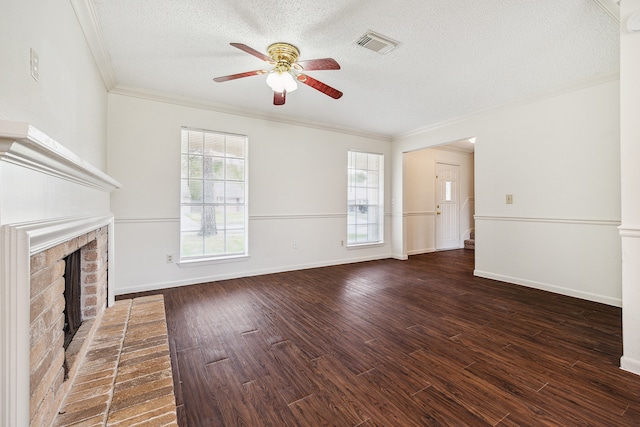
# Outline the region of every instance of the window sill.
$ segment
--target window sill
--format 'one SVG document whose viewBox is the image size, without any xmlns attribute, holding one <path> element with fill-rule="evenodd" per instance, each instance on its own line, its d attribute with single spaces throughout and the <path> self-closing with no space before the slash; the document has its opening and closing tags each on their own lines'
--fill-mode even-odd
<svg viewBox="0 0 640 427">
<path fill-rule="evenodd" d="M 347 245 L 347 250 L 358 249 L 363 249 L 375 247 L 379 247 L 384 246 L 385 242 L 375 242 L 373 243 L 367 243 L 355 244 Z"/>
<path fill-rule="evenodd" d="M 248 255 L 239 255 L 235 256 L 231 256 L 214 258 L 208 258 L 189 260 L 182 260 L 176 263 L 178 267 L 183 268 L 196 267 L 226 263 L 247 261 L 251 257 Z"/>
</svg>

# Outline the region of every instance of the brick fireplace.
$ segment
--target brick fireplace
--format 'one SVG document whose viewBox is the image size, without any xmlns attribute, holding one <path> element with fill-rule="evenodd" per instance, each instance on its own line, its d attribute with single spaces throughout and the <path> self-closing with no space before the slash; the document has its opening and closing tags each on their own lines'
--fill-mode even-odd
<svg viewBox="0 0 640 427">
<path fill-rule="evenodd" d="M 172 374 L 164 306 L 162 295 L 115 302 L 111 277 L 113 272 L 113 217 L 105 216 L 46 221 L 0 227 L 0 278 L 2 330 L 9 333 L 0 337 L 3 376 L 1 426 L 133 425 L 144 421 L 152 425 L 177 426 Z M 79 247 L 82 255 L 83 322 L 66 352 L 63 348 L 64 298 L 63 259 Z M 69 378 L 65 380 L 65 359 L 69 365 Z"/>
<path fill-rule="evenodd" d="M 79 362 L 83 357 L 97 324 L 95 320 L 100 318 L 107 305 L 108 275 L 108 226 L 103 226 L 33 255 L 30 259 L 30 425 L 50 425 L 77 372 Z M 65 323 L 65 260 L 75 251 L 79 251 L 80 265 L 79 286 L 80 294 L 80 316 L 82 323 L 67 348 L 64 348 L 65 334 L 63 330 Z"/>
</svg>

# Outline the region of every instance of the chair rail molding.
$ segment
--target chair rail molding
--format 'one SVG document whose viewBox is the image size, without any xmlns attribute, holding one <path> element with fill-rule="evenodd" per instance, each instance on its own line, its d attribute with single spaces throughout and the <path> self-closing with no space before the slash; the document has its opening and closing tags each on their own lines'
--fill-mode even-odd
<svg viewBox="0 0 640 427">
<path fill-rule="evenodd" d="M 640 238 L 640 225 L 620 225 L 618 228 L 620 236 L 623 237 L 636 238 Z"/>
</svg>

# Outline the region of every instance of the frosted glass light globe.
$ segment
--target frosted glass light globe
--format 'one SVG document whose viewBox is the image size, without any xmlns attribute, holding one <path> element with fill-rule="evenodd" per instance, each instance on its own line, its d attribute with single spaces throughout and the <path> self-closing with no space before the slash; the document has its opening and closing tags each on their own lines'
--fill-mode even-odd
<svg viewBox="0 0 640 427">
<path fill-rule="evenodd" d="M 297 84 L 292 74 L 288 72 L 281 73 L 279 72 L 272 72 L 267 78 L 266 83 L 276 92 L 282 93 L 285 89 L 287 93 L 294 92 L 297 88 Z"/>
</svg>

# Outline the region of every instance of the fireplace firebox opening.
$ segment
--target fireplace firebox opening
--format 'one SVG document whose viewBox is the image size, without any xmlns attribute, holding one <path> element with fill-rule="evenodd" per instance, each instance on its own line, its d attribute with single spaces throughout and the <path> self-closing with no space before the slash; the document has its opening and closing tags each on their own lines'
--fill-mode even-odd
<svg viewBox="0 0 640 427">
<path fill-rule="evenodd" d="M 82 323 L 82 312 L 81 301 L 82 293 L 81 270 L 81 248 L 64 258 L 65 266 L 64 280 L 65 284 L 64 296 L 65 302 L 64 315 L 65 319 L 64 328 L 64 350 L 66 351 Z M 69 368 L 65 359 L 65 380 L 68 376 L 68 372 Z"/>
</svg>

